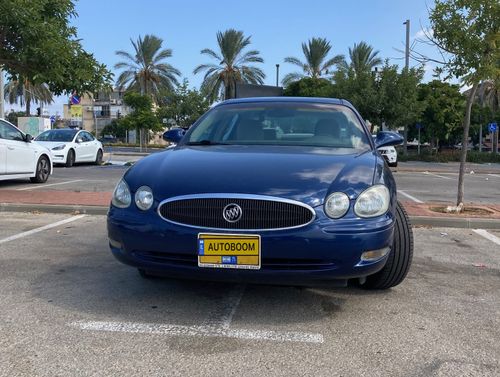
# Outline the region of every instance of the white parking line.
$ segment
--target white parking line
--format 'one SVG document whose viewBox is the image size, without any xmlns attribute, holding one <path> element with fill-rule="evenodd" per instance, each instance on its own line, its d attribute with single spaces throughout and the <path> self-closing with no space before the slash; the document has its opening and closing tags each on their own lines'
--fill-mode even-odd
<svg viewBox="0 0 500 377">
<path fill-rule="evenodd" d="M 500 178 L 500 175 L 498 174 L 487 174 L 488 176 Z"/>
<path fill-rule="evenodd" d="M 222 337 L 249 340 L 260 340 L 280 342 L 322 343 L 325 342 L 321 334 L 302 332 L 283 332 L 259 330 L 233 329 L 209 326 L 189 326 L 162 324 L 131 323 L 96 321 L 78 321 L 69 325 L 83 330 L 134 333 L 155 334 L 171 336 L 218 337 Z"/>
<path fill-rule="evenodd" d="M 424 203 L 424 202 L 418 199 L 402 190 L 397 190 L 398 193 L 401 194 L 411 200 L 417 203 Z"/>
<path fill-rule="evenodd" d="M 21 191 L 32 190 L 40 188 L 44 188 L 52 186 L 69 184 L 82 181 L 82 179 L 76 179 L 78 180 L 74 180 L 56 183 L 48 184 L 41 184 L 41 185 L 25 187 L 17 189 L 17 191 Z"/>
<path fill-rule="evenodd" d="M 50 224 L 24 232 L 2 239 L 0 239 L 0 244 L 1 244 L 21 238 L 29 236 L 43 231 L 49 229 L 62 225 L 78 220 L 86 216 L 84 213 L 80 215 L 75 216 Z"/>
<path fill-rule="evenodd" d="M 494 235 L 483 229 L 473 229 L 474 232 L 498 245 L 500 245 L 500 238 Z"/>
<path fill-rule="evenodd" d="M 432 176 L 441 178 L 443 179 L 454 180 L 454 178 L 447 177 L 445 176 L 432 173 L 428 172 L 423 172 L 423 174 Z"/>
<path fill-rule="evenodd" d="M 245 286 L 239 285 L 233 288 L 226 296 L 223 304 L 220 310 L 216 310 L 210 314 L 208 318 L 203 322 L 203 325 L 226 329 L 230 327 L 233 317 L 244 293 Z"/>
</svg>

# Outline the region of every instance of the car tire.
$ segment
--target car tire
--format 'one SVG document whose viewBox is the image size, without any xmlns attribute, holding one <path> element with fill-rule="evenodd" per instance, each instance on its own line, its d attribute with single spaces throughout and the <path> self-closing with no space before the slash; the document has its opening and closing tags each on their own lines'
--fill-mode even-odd
<svg viewBox="0 0 500 377">
<path fill-rule="evenodd" d="M 50 174 L 50 163 L 49 159 L 45 156 L 41 156 L 38 161 L 37 164 L 36 172 L 35 173 L 35 177 L 31 177 L 30 180 L 33 183 L 42 183 L 46 182 Z"/>
<path fill-rule="evenodd" d="M 103 160 L 103 153 L 102 149 L 100 149 L 97 151 L 96 158 L 94 164 L 97 165 L 101 165 Z"/>
<path fill-rule="evenodd" d="M 73 149 L 70 149 L 68 152 L 65 165 L 67 167 L 71 167 L 74 165 L 75 161 L 75 153 Z"/>
<path fill-rule="evenodd" d="M 394 234 L 393 246 L 390 252 L 386 263 L 382 270 L 374 274 L 367 277 L 365 283 L 361 286 L 366 289 L 387 289 L 398 285 L 404 280 L 409 270 L 412 261 L 413 253 L 413 235 L 410 221 L 404 208 L 398 201 L 396 209 L 396 216 Z"/>
<path fill-rule="evenodd" d="M 397 161 L 393 163 L 389 163 L 387 164 L 391 167 L 397 167 L 398 166 L 398 162 Z"/>
</svg>

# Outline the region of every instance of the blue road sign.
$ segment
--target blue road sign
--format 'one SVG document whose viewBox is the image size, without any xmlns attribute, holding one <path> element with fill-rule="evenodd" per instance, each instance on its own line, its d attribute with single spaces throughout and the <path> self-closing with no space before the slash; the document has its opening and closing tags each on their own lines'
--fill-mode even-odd
<svg viewBox="0 0 500 377">
<path fill-rule="evenodd" d="M 80 97 L 78 95 L 74 94 L 70 97 L 70 101 L 72 105 L 76 105 L 80 104 Z"/>
<path fill-rule="evenodd" d="M 421 129 L 423 128 L 422 124 L 418 123 L 416 123 L 416 127 L 418 129 L 416 130 Z"/>
<path fill-rule="evenodd" d="M 50 121 L 52 124 L 55 123 L 56 119 L 57 118 L 53 115 L 51 116 L 50 117 Z"/>
<path fill-rule="evenodd" d="M 489 126 L 489 131 L 493 133 L 494 132 L 496 132 L 498 127 L 497 124 L 498 123 L 492 122 L 494 123 L 490 123 Z"/>
</svg>

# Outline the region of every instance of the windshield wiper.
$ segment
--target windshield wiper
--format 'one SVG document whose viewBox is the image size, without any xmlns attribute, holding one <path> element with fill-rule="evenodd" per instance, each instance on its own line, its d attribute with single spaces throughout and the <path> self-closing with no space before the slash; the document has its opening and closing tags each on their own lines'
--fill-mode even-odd
<svg viewBox="0 0 500 377">
<path fill-rule="evenodd" d="M 208 140 L 200 140 L 202 141 L 190 142 L 186 143 L 186 145 L 228 145 L 230 144 L 225 143 Z"/>
</svg>

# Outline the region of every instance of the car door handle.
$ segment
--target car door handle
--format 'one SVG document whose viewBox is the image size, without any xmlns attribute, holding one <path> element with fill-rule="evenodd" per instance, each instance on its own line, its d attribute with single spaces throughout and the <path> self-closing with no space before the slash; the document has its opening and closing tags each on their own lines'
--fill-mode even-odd
<svg viewBox="0 0 500 377">
<path fill-rule="evenodd" d="M 16 148 L 12 146 L 8 146 L 9 151 L 10 150 L 14 150 Z"/>
</svg>

